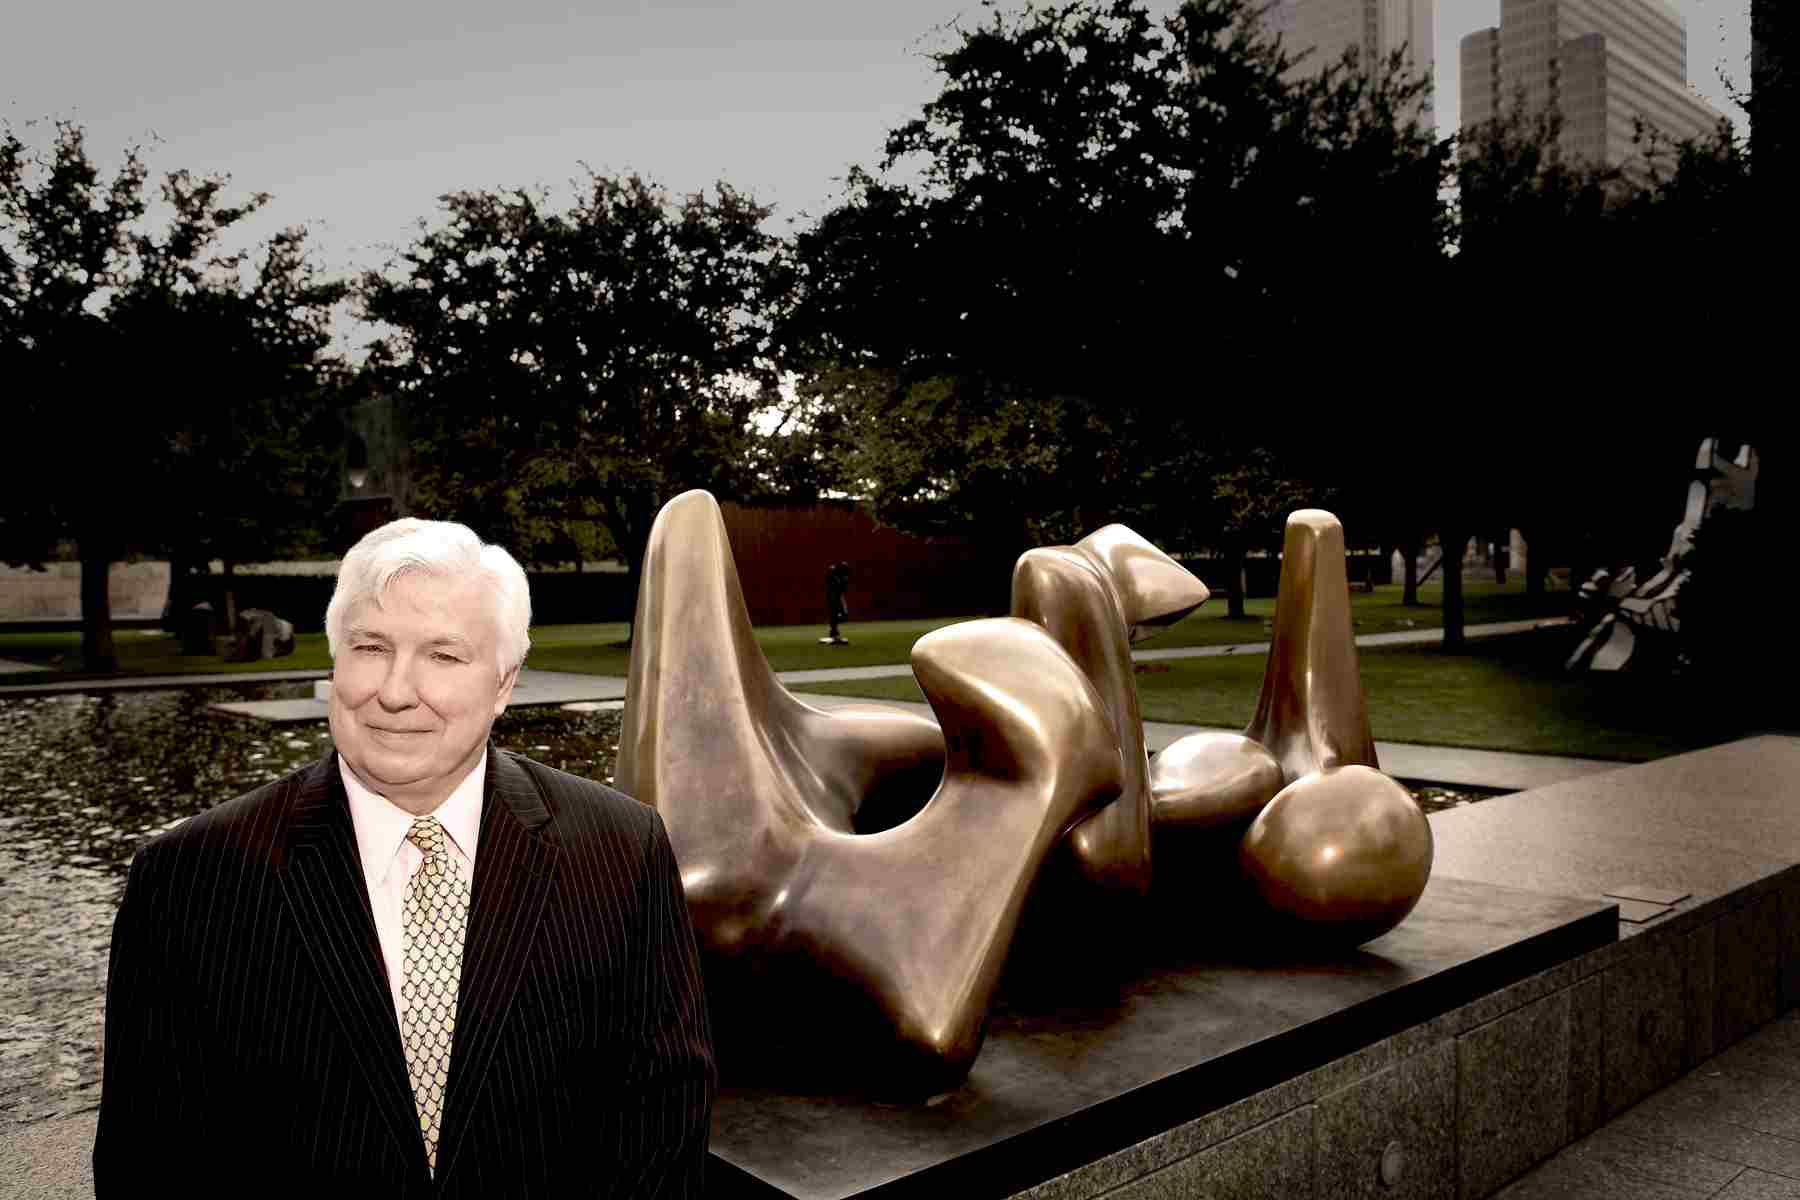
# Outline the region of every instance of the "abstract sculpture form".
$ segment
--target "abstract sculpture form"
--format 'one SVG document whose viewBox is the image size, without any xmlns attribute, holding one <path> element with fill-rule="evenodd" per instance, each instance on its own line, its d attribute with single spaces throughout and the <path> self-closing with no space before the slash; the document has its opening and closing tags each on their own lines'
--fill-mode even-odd
<svg viewBox="0 0 1800 1200">
<path fill-rule="evenodd" d="M 1208 591 L 1195 576 L 1122 525 L 1113 524 L 1074 545 L 1033 549 L 1020 557 L 1013 573 L 1011 615 L 1040 625 L 1063 647 L 1095 686 L 1118 737 L 1124 782 L 1119 796 L 1072 829 L 1067 843 L 1077 870 L 1090 883 L 1108 891 L 1146 895 L 1151 879 L 1151 799 L 1149 771 L 1130 645 L 1181 619 L 1207 599 Z"/>
<path fill-rule="evenodd" d="M 748 1032 L 775 1042 L 801 1043 L 833 1022 L 864 1042 L 856 1050 L 877 1072 L 928 1088 L 962 1077 L 980 1048 L 988 1009 L 1021 912 L 1041 863 L 1074 822 L 1119 793 L 1120 761 L 1115 730 L 1086 676 L 1040 627 L 1007 618 L 953 625 L 922 638 L 912 652 L 913 669 L 940 722 L 874 704 L 820 712 L 793 699 L 777 681 L 753 639 L 720 513 L 711 495 L 691 491 L 671 501 L 657 518 L 645 558 L 616 783 L 662 813 L 678 860 L 721 1019 L 730 1027 L 745 1004 L 773 990 L 780 998 L 741 1016 Z M 870 796 L 886 791 L 930 798 L 899 825 L 859 834 L 857 817 Z M 816 1050 L 843 1048 L 829 1035 Z"/>
<path fill-rule="evenodd" d="M 1429 878 L 1433 847 L 1429 824 L 1406 788 L 1379 772 L 1359 671 L 1349 601 L 1342 526 L 1329 512 L 1301 509 L 1288 518 L 1272 641 L 1255 715 L 1244 735 L 1202 731 L 1175 741 L 1158 756 L 1152 775 L 1153 811 L 1159 825 L 1233 828 L 1249 820 L 1239 851 L 1242 866 L 1268 909 L 1313 937 L 1356 946 L 1396 926 L 1413 909 Z"/>
<path fill-rule="evenodd" d="M 1702 440 L 1687 494 L 1686 510 L 1657 573 L 1640 585 L 1631 566 L 1614 571 L 1602 568 L 1582 584 L 1578 596 L 1589 613 L 1590 631 L 1565 664 L 1567 670 L 1620 670 L 1653 657 L 1680 662 L 1680 651 L 1674 645 L 1681 632 L 1681 592 L 1691 577 L 1690 558 L 1696 535 L 1709 516 L 1722 510 L 1747 511 L 1753 507 L 1759 460 L 1754 449 L 1745 444 L 1732 460 L 1719 456 L 1715 439 Z M 1641 643 L 1661 643 L 1665 654 L 1648 656 L 1639 654 Z"/>
<path fill-rule="evenodd" d="M 1078 896 L 1141 902 L 1151 882 L 1153 834 L 1172 829 L 1241 832 L 1241 865 L 1221 856 L 1165 864 L 1176 871 L 1244 873 L 1272 912 L 1352 946 L 1386 931 L 1411 911 L 1430 873 L 1430 828 L 1404 788 L 1377 772 L 1350 627 L 1341 527 L 1325 512 L 1299 512 L 1290 520 L 1275 638 L 1256 717 L 1246 735 L 1207 733 L 1180 740 L 1148 764 L 1129 645 L 1201 604 L 1207 591 L 1191 573 L 1123 526 L 1109 526 L 1074 545 L 1028 551 L 1014 570 L 1012 617 L 967 622 L 931 632 L 914 646 L 911 665 L 937 722 L 900 708 L 858 703 L 822 712 L 787 694 L 755 644 L 717 504 L 704 491 L 675 498 L 658 517 L 645 557 L 616 784 L 661 811 L 682 868 L 723 1043 L 810 1049 L 827 1057 L 852 1045 L 863 1076 L 896 1088 L 929 1090 L 955 1083 L 973 1063 L 1008 952 L 1041 873 Z"/>
</svg>

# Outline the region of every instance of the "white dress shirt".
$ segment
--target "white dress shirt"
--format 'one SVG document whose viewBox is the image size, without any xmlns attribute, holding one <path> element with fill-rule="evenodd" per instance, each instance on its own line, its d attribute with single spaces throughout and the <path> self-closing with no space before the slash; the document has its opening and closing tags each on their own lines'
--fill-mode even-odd
<svg viewBox="0 0 1800 1200">
<path fill-rule="evenodd" d="M 408 883 L 423 861 L 423 853 L 406 837 L 415 816 L 366 788 L 338 755 L 338 766 L 347 794 L 369 899 L 398 1020 L 402 1011 L 403 918 L 402 909 Z M 474 862 L 482 809 L 487 753 L 485 749 L 477 764 L 438 809 L 427 815 L 435 817 L 446 830 L 449 852 L 464 880 L 472 887 Z"/>
</svg>

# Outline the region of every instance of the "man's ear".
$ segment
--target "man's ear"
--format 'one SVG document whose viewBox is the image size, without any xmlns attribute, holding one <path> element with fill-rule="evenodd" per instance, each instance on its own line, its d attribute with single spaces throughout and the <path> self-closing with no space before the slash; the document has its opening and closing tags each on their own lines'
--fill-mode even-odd
<svg viewBox="0 0 1800 1200">
<path fill-rule="evenodd" d="M 496 718 L 503 713 L 509 702 L 518 678 L 520 668 L 516 665 L 502 676 L 495 701 L 494 714 Z"/>
</svg>

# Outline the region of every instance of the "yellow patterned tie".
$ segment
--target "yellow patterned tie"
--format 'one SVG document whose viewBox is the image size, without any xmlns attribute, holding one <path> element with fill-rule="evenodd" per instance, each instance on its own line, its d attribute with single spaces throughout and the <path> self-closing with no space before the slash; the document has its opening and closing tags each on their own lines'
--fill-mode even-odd
<svg viewBox="0 0 1800 1200">
<path fill-rule="evenodd" d="M 407 837 L 423 852 L 423 862 L 409 881 L 403 904 L 404 940 L 401 1031 L 427 1159 L 434 1173 L 454 1031 L 461 956 L 469 906 L 469 887 L 450 854 L 445 832 L 436 818 L 424 817 L 414 820 Z"/>
</svg>

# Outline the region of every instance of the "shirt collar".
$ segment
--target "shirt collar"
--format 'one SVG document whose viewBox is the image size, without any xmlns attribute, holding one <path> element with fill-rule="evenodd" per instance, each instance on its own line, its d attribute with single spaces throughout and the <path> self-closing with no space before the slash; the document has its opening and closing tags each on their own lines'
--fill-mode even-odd
<svg viewBox="0 0 1800 1200">
<path fill-rule="evenodd" d="M 336 763 L 346 790 L 365 878 L 377 885 L 384 884 L 415 817 L 364 786 L 338 754 Z M 449 839 L 470 863 L 474 862 L 479 830 L 488 753 L 485 747 L 476 765 L 450 795 L 431 815 L 443 825 Z"/>
</svg>

